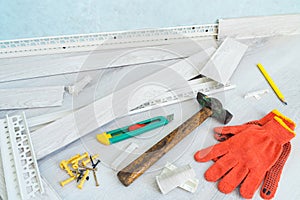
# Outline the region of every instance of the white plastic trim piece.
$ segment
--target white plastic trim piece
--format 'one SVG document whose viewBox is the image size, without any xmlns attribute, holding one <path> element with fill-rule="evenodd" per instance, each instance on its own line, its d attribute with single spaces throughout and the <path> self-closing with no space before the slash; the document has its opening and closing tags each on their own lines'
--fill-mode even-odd
<svg viewBox="0 0 300 200">
<path fill-rule="evenodd" d="M 196 192 L 197 188 L 198 188 L 199 180 L 195 178 L 192 178 L 188 180 L 184 183 L 178 186 L 181 188 L 187 191 L 192 193 Z M 168 162 L 167 163 L 163 169 L 159 176 L 161 176 L 165 174 L 171 173 L 174 170 L 178 168 L 174 165 Z"/>
<path fill-rule="evenodd" d="M 122 153 L 115 159 L 111 165 L 112 168 L 116 170 L 120 170 L 118 168 L 123 161 L 136 149 L 139 147 L 137 144 L 132 142 L 133 143 L 130 143 Z"/>
<path fill-rule="evenodd" d="M 210 78 L 223 84 L 227 83 L 240 62 L 248 47 L 248 46 L 235 40 L 231 38 L 226 38 L 211 58 L 200 72 L 200 74 L 202 74 Z"/>
<path fill-rule="evenodd" d="M 189 88 L 182 88 L 172 91 L 166 92 L 158 96 L 153 97 L 153 99 L 144 103 L 130 111 L 129 114 L 135 114 L 153 109 L 186 101 L 195 98 L 198 92 L 204 93 L 204 94 L 208 95 L 220 92 L 223 92 L 227 90 L 233 89 L 237 86 L 229 84 L 228 82 L 225 86 L 217 82 L 210 79 L 204 78 L 200 78 L 205 80 L 201 81 L 202 80 L 194 80 L 190 86 Z M 198 81 L 198 84 L 194 82 Z"/>
<path fill-rule="evenodd" d="M 6 188 L 8 199 L 25 199 L 23 200 L 31 199 L 35 197 L 37 193 L 43 193 L 43 188 L 39 171 L 31 140 L 29 131 L 26 120 L 24 112 L 22 115 L 15 115 L 10 117 L 8 116 L 4 119 L 0 120 L 0 130 L 1 156 L 3 165 L 3 169 L 5 178 Z"/>
<path fill-rule="evenodd" d="M 30 129 L 34 127 L 37 127 L 54 121 L 67 115 L 68 114 L 72 113 L 74 111 L 71 109 L 67 110 L 62 110 L 57 112 L 49 113 L 46 114 L 33 117 L 27 119 L 27 122 Z"/>
<path fill-rule="evenodd" d="M 136 114 L 160 107 L 174 104 L 189 100 L 195 98 L 198 92 L 204 93 L 208 95 L 233 89 L 237 86 L 228 83 L 224 86 L 218 83 L 207 78 L 202 78 L 199 80 L 195 80 L 189 81 L 191 88 L 188 88 L 187 91 L 194 91 L 189 93 L 185 91 L 179 94 L 179 91 L 175 91 L 177 96 L 170 92 L 167 92 L 160 97 L 154 96 L 152 100 L 142 104 L 129 112 L 128 115 Z M 60 112 L 51 113 L 34 117 L 27 119 L 29 127 L 31 131 L 35 131 L 49 123 L 59 119 L 77 110 L 64 110 Z"/>
<path fill-rule="evenodd" d="M 4 174 L 2 162 L 1 153 L 0 154 L 0 200 L 3 200 L 8 199 L 7 196 L 6 188 L 5 185 L 6 187 L 4 176 Z M 0 144 L 0 148 L 1 150 L 1 146 Z"/>
<path fill-rule="evenodd" d="M 255 97 L 257 101 L 258 100 L 262 99 L 261 98 L 261 95 L 269 93 L 269 90 L 267 89 L 263 90 L 260 90 L 252 92 L 245 93 L 247 94 L 243 97 L 246 99 L 251 97 Z"/>
<path fill-rule="evenodd" d="M 84 78 L 74 84 L 70 86 L 67 86 L 67 91 L 72 95 L 76 95 L 76 96 L 89 84 L 92 80 L 93 79 L 89 76 L 85 76 Z"/>
<path fill-rule="evenodd" d="M 176 27 L 156 29 L 139 30 L 131 31 L 110 32 L 90 34 L 73 35 L 59 36 L 53 37 L 33 38 L 17 40 L 12 40 L 0 41 L 0 58 L 11 57 L 29 56 L 36 55 L 49 54 L 73 52 L 90 51 L 94 50 L 99 46 L 105 46 L 103 47 L 120 45 L 135 46 L 132 44 L 137 44 L 152 45 L 156 42 L 161 42 L 191 38 L 196 38 L 208 36 L 216 36 L 217 34 L 218 24 L 207 24 L 205 25 L 200 25 Z"/>
<path fill-rule="evenodd" d="M 48 107 L 61 106 L 63 102 L 64 86 L 50 86 L 48 87 L 44 87 L 24 88 L 4 89 L 0 89 L 0 110 L 16 109 L 27 108 L 35 108 Z"/>
<path fill-rule="evenodd" d="M 160 189 L 163 194 L 166 194 L 177 187 L 182 185 L 186 183 L 189 180 L 195 177 L 196 175 L 194 171 L 190 165 L 187 165 L 180 167 L 164 173 L 158 176 L 156 176 L 156 180 L 158 185 Z"/>
<path fill-rule="evenodd" d="M 41 177 L 42 182 L 44 189 L 44 193 L 42 194 L 37 194 L 35 199 L 48 200 L 62 200 L 62 199 L 56 191 L 52 187 L 47 181 L 45 178 Z"/>
<path fill-rule="evenodd" d="M 199 72 L 205 65 L 209 60 L 213 54 L 216 50 L 216 48 L 215 47 L 211 47 L 196 53 L 188 57 L 187 58 L 173 64 L 170 68 L 176 72 L 178 72 L 185 80 L 189 80 L 198 75 L 199 75 Z"/>
<path fill-rule="evenodd" d="M 166 92 L 159 96 L 153 96 L 153 99 L 151 101 L 145 100 L 147 102 L 131 110 L 128 114 L 130 115 L 135 114 L 159 107 L 165 106 L 189 100 L 195 98 L 195 97 L 199 91 L 208 95 L 232 89 L 234 89 L 236 86 L 229 83 L 224 86 L 208 78 L 202 78 L 198 79 L 189 81 L 191 88 L 181 89 L 181 94 L 179 90 L 173 92 Z M 51 113 L 34 117 L 27 119 L 28 125 L 33 132 L 38 129 L 49 123 L 59 119 L 77 110 L 63 110 L 63 111 Z M 172 93 L 176 92 L 177 96 Z M 194 91 L 189 93 L 188 91 Z"/>
<path fill-rule="evenodd" d="M 0 82 L 4 82 L 27 79 L 65 74 L 95 70 L 119 67 L 125 67 L 133 65 L 140 65 L 153 63 L 157 63 L 162 61 L 166 61 L 182 59 L 208 48 L 212 46 L 216 46 L 216 42 L 212 37 L 208 40 L 200 40 L 196 41 L 189 39 L 172 44 L 148 44 L 148 46 L 137 47 L 131 46 L 126 48 L 122 47 L 110 49 L 98 48 L 94 51 L 75 53 L 71 53 L 59 55 L 30 56 L 23 58 L 15 58 L 13 63 L 10 58 L 2 59 L 0 61 L 1 68 L 0 75 Z"/>
<path fill-rule="evenodd" d="M 300 34 L 300 14 L 292 14 L 288 15 L 277 15 L 271 16 L 249 17 L 238 18 L 226 19 L 219 19 L 218 39 L 222 40 L 226 38 L 226 37 L 230 37 L 238 39 L 242 39 L 257 38 L 274 36 L 285 35 L 291 35 Z"/>
</svg>

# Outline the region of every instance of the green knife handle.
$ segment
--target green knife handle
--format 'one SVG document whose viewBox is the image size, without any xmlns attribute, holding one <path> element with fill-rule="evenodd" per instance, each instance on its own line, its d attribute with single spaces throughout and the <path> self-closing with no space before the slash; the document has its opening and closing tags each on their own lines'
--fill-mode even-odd
<svg viewBox="0 0 300 200">
<path fill-rule="evenodd" d="M 111 134 L 112 138 L 109 139 L 110 143 L 114 143 L 119 142 L 124 140 L 141 134 L 146 132 L 157 128 L 165 125 L 169 123 L 169 122 L 166 117 L 161 116 L 157 116 L 159 117 L 156 117 L 139 122 L 128 126 L 117 129 L 107 132 L 107 134 Z M 143 127 L 132 131 L 128 131 L 128 128 L 136 124 L 147 124 L 147 125 Z"/>
</svg>

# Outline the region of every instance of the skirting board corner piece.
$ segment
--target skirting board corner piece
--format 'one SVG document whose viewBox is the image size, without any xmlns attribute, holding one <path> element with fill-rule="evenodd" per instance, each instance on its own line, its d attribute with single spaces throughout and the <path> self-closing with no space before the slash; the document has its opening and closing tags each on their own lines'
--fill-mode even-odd
<svg viewBox="0 0 300 200">
<path fill-rule="evenodd" d="M 167 163 L 163 170 L 162 171 L 157 177 L 156 175 L 156 181 L 160 189 L 160 191 L 164 194 L 166 194 L 177 187 L 179 187 L 189 192 L 194 193 L 197 189 L 199 181 L 199 180 L 195 178 L 195 173 L 191 166 L 189 165 L 182 166 L 177 168 L 176 166 L 171 164 L 172 163 Z"/>
</svg>

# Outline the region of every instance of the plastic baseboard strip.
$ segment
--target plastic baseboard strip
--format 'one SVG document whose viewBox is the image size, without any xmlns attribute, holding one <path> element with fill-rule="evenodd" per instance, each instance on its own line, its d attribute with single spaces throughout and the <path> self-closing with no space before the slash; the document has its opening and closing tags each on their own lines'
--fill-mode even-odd
<svg viewBox="0 0 300 200">
<path fill-rule="evenodd" d="M 101 46 L 102 47 L 117 48 L 123 48 L 136 46 L 149 46 L 154 44 L 171 43 L 173 41 L 178 42 L 178 40 L 192 39 L 206 37 L 216 36 L 218 31 L 217 28 L 218 28 L 217 24 L 208 24 L 204 25 L 200 25 L 176 27 L 153 29 L 149 29 L 130 31 L 109 32 L 103 33 L 58 36 L 52 37 L 33 38 L 16 40 L 12 40 L 0 41 L 0 58 L 10 57 L 31 56 L 36 55 L 51 54 L 64 53 L 88 51 L 93 51 Z"/>
<path fill-rule="evenodd" d="M 300 29 L 298 25 L 300 22 L 300 14 L 292 14 L 290 15 L 286 15 L 264 16 L 226 19 L 219 19 L 217 24 L 211 24 L 188 26 L 175 27 L 155 29 L 149 29 L 129 31 L 110 32 L 89 34 L 71 35 L 47 37 L 0 41 L 0 58 L 40 55 L 51 54 L 90 51 L 96 50 L 99 46 L 115 48 L 138 46 L 138 45 L 147 46 L 156 44 L 169 43 L 173 41 L 178 42 L 178 40 L 187 39 L 192 39 L 204 37 L 218 36 L 218 38 L 222 40 L 226 37 L 233 37 L 239 39 L 280 35 L 291 35 L 300 33 Z"/>
<path fill-rule="evenodd" d="M 8 199 L 12 199 L 16 200 L 20 199 L 25 200 L 34 198 L 38 193 L 43 193 L 44 190 L 42 185 L 41 178 L 31 140 L 29 131 L 26 120 L 24 112 L 22 115 L 7 116 L 6 119 L 2 119 L 0 122 L 0 131 L 1 155 L 6 188 L 7 194 Z"/>
<path fill-rule="evenodd" d="M 189 81 L 190 86 L 187 88 L 180 88 L 176 90 L 170 92 L 166 91 L 161 94 L 162 95 L 147 96 L 147 98 L 143 98 L 144 103 L 129 111 L 126 115 L 131 115 L 136 114 L 147 111 L 153 109 L 178 103 L 190 100 L 196 97 L 197 93 L 200 92 L 204 93 L 207 95 L 209 95 L 222 92 L 233 89 L 236 87 L 235 85 L 228 83 L 225 86 L 219 83 L 208 78 L 200 78 L 200 79 Z M 69 110 L 65 110 L 58 112 L 50 113 L 30 118 L 27 120 L 31 131 L 35 131 L 43 127 L 47 124 L 59 119 L 71 113 L 77 111 L 71 109 Z"/>
<path fill-rule="evenodd" d="M 223 84 L 227 83 L 238 66 L 246 51 L 248 47 L 248 46 L 231 38 L 226 38 L 215 52 L 207 63 L 201 71 L 200 74 L 202 74 L 214 80 Z"/>
<path fill-rule="evenodd" d="M 209 95 L 221 92 L 228 90 L 234 89 L 236 86 L 229 83 L 228 83 L 224 85 L 212 80 L 205 77 L 198 80 L 200 82 L 196 84 L 195 83 L 190 85 L 190 86 L 183 88 L 176 89 L 171 91 L 162 93 L 162 94 L 157 96 L 153 96 L 147 100 L 145 99 L 145 103 L 142 104 L 133 109 L 128 113 L 130 114 L 135 114 L 153 109 L 178 103 L 193 99 L 196 97 L 198 92 L 205 93 L 203 94 Z M 201 79 L 205 79 L 202 83 Z"/>
<path fill-rule="evenodd" d="M 300 14 L 291 14 L 289 15 L 262 16 L 256 17 L 233 18 L 231 19 L 219 19 L 218 36 L 218 40 L 223 40 L 227 37 L 231 37 L 237 39 L 243 39 L 267 37 L 273 36 L 288 35 L 293 35 L 300 34 Z"/>
<path fill-rule="evenodd" d="M 172 44 L 155 46 L 153 45 L 137 48 L 132 47 L 115 49 L 108 50 L 98 49 L 94 51 L 76 53 L 44 55 L 40 56 L 32 56 L 13 58 L 0 58 L 1 71 L 0 72 L 0 83 L 42 77 L 46 77 L 58 75 L 90 71 L 132 66 L 132 65 L 153 64 L 163 61 L 175 60 L 188 57 L 196 53 L 200 52 L 209 47 L 217 45 L 215 40 L 211 39 L 207 40 L 196 41 L 192 40 Z"/>
<path fill-rule="evenodd" d="M 35 108 L 48 107 L 61 106 L 63 102 L 64 88 L 64 86 L 51 86 L 47 87 L 42 87 L 26 88 L 4 89 L 0 89 L 1 96 L 0 97 L 0 110 L 18 109 L 25 108 Z"/>
<path fill-rule="evenodd" d="M 6 186 L 4 176 L 4 174 L 2 162 L 2 157 L 0 152 L 0 200 L 4 200 L 9 198 L 7 198 Z M 1 148 L 1 143 L 0 145 L 0 150 Z"/>
</svg>

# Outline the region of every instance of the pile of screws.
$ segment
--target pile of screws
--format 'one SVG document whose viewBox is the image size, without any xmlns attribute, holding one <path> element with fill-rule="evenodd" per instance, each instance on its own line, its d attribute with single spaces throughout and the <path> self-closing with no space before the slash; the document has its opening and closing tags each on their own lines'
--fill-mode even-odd
<svg viewBox="0 0 300 200">
<path fill-rule="evenodd" d="M 97 165 L 101 162 L 98 159 L 95 163 L 94 161 L 99 155 L 97 154 L 93 156 L 89 156 L 87 152 L 86 152 L 82 155 L 78 154 L 74 156 L 68 160 L 64 160 L 60 162 L 60 168 L 66 171 L 67 173 L 70 177 L 69 178 L 65 180 L 60 182 L 60 186 L 64 186 L 72 181 L 75 181 L 80 183 L 76 186 L 80 189 L 82 189 L 84 182 L 89 180 L 89 172 L 92 171 L 93 173 L 94 178 L 96 186 L 99 186 L 98 180 L 96 175 L 97 167 Z M 87 166 L 90 162 L 91 166 Z"/>
</svg>

